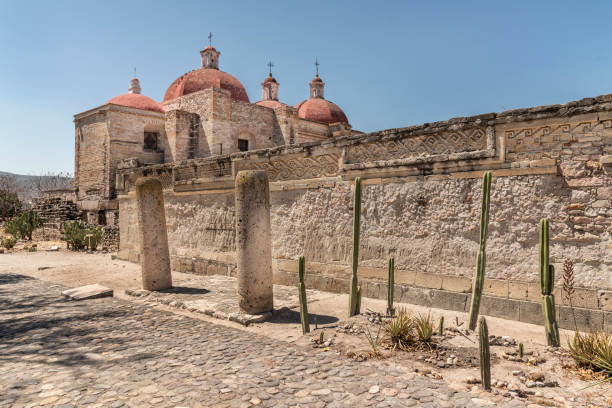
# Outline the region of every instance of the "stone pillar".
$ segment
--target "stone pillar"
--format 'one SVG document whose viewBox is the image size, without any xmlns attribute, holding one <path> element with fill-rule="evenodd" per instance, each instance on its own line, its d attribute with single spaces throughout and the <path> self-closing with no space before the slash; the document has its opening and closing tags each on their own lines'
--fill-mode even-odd
<svg viewBox="0 0 612 408">
<path fill-rule="evenodd" d="M 172 288 L 172 283 L 165 214 L 162 184 L 158 179 L 149 177 L 139 179 L 136 183 L 136 191 L 139 228 L 141 266 L 142 270 L 142 287 L 146 290 L 160 290 Z"/>
<path fill-rule="evenodd" d="M 265 312 L 273 310 L 273 282 L 271 247 L 270 198 L 268 178 L 266 171 L 242 171 L 237 174 L 235 182 L 236 250 L 237 258 L 238 292 L 238 301 L 241 311 L 252 314 Z"/>
</svg>

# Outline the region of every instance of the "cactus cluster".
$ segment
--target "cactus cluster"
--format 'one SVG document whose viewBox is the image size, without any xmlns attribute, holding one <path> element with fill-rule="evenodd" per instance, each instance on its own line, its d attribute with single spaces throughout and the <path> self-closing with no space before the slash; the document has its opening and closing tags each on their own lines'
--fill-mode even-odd
<svg viewBox="0 0 612 408">
<path fill-rule="evenodd" d="M 490 356 L 489 337 L 487 324 L 485 318 L 481 316 L 479 327 L 479 340 L 480 362 L 480 366 L 482 385 L 485 390 L 491 390 Z"/>
<path fill-rule="evenodd" d="M 542 310 L 545 320 L 545 328 L 547 341 L 548 345 L 558 347 L 560 346 L 560 342 L 558 326 L 556 321 L 555 302 L 554 295 L 552 294 L 554 285 L 554 266 L 549 264 L 549 224 L 547 219 L 541 219 L 540 223 L 539 240 L 539 273 L 540 285 L 542 296 Z"/>
<path fill-rule="evenodd" d="M 350 283 L 349 306 L 349 317 L 360 314 L 361 296 L 361 288 L 358 284 L 357 271 L 358 267 L 360 228 L 361 200 L 361 178 L 357 177 L 355 180 L 354 202 L 353 235 L 352 271 Z"/>
<path fill-rule="evenodd" d="M 489 219 L 490 200 L 491 172 L 485 172 L 483 176 L 482 191 L 482 201 L 480 227 L 480 237 L 476 271 L 473 281 L 471 305 L 469 315 L 469 330 L 475 330 L 478 318 L 481 297 L 484 284 L 486 257 L 486 244 L 488 223 Z"/>
<path fill-rule="evenodd" d="M 304 281 L 305 267 L 305 260 L 304 256 L 300 256 L 298 263 L 298 273 L 299 279 L 298 286 L 299 294 L 300 314 L 302 329 L 303 334 L 310 332 L 309 321 L 309 316 L 307 307 L 306 290 Z"/>
<path fill-rule="evenodd" d="M 393 306 L 394 290 L 394 258 L 389 258 L 388 275 L 388 279 L 387 302 L 387 314 L 392 316 L 396 313 Z"/>
<path fill-rule="evenodd" d="M 441 316 L 439 322 L 438 332 L 440 336 L 443 336 L 444 332 L 444 316 Z"/>
</svg>

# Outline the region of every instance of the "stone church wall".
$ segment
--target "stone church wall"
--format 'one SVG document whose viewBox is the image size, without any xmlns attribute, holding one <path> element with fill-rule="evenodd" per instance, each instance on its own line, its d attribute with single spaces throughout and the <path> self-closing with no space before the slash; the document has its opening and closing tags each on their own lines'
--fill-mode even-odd
<svg viewBox="0 0 612 408">
<path fill-rule="evenodd" d="M 363 177 L 362 230 L 359 277 L 366 297 L 386 297 L 386 266 L 388 257 L 396 257 L 396 300 L 460 311 L 468 310 L 478 242 L 482 172 L 489 169 L 493 175 L 485 289 L 481 313 L 542 325 L 537 278 L 539 218 L 546 217 L 551 221 L 551 261 L 557 269 L 556 289 L 561 327 L 573 326 L 560 282 L 563 260 L 572 259 L 575 264 L 577 290 L 573 299 L 581 328 L 612 328 L 612 94 L 564 104 L 503 112 L 303 144 L 121 171 L 118 180 L 120 216 L 120 258 L 138 261 L 138 247 L 133 186 L 138 177 L 154 175 L 161 179 L 165 189 L 166 211 L 173 269 L 198 274 L 235 274 L 234 239 L 233 178 L 242 169 L 266 169 L 271 180 L 273 257 L 276 282 L 295 285 L 297 274 L 297 257 L 304 255 L 307 261 L 307 286 L 335 292 L 347 292 L 350 273 L 352 218 L 352 185 L 355 176 Z"/>
</svg>

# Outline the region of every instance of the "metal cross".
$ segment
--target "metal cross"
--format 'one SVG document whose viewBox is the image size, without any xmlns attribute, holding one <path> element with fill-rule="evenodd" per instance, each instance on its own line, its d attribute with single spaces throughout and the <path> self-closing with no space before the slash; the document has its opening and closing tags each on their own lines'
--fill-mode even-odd
<svg viewBox="0 0 612 408">
<path fill-rule="evenodd" d="M 212 46 L 212 38 L 213 36 L 212 32 L 209 32 L 208 38 L 209 40 L 209 46 Z"/>
<path fill-rule="evenodd" d="M 134 79 L 136 76 L 136 67 L 134 67 Z"/>
<path fill-rule="evenodd" d="M 317 58 L 315 58 L 316 75 L 318 78 L 319 74 L 319 65 L 320 65 Z"/>
<path fill-rule="evenodd" d="M 274 67 L 274 66 L 273 62 L 269 61 L 267 65 L 268 65 L 269 69 L 269 73 L 271 77 L 272 75 L 272 67 Z"/>
</svg>

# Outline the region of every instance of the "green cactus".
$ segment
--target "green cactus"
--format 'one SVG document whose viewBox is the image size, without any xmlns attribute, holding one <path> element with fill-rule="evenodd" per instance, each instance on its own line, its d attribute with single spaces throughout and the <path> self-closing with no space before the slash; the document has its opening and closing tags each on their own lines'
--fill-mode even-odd
<svg viewBox="0 0 612 408">
<path fill-rule="evenodd" d="M 355 180 L 354 205 L 353 236 L 352 270 L 352 274 L 350 282 L 349 307 L 348 317 L 360 314 L 361 296 L 361 289 L 358 285 L 357 271 L 358 267 L 359 248 L 360 228 L 361 200 L 361 178 L 357 177 Z"/>
<path fill-rule="evenodd" d="M 524 347 L 523 343 L 519 343 L 518 349 L 519 357 L 522 358 L 523 358 L 524 354 Z"/>
<path fill-rule="evenodd" d="M 479 327 L 479 340 L 480 362 L 480 366 L 482 385 L 485 390 L 491 390 L 490 356 L 489 339 L 487 323 L 484 317 L 481 317 Z"/>
<path fill-rule="evenodd" d="M 444 330 L 444 316 L 441 316 L 439 321 L 439 325 L 438 330 L 440 336 L 443 336 Z"/>
<path fill-rule="evenodd" d="M 547 219 L 541 219 L 540 223 L 539 240 L 539 275 L 542 298 L 542 310 L 545 320 L 545 329 L 548 346 L 560 347 L 560 340 L 558 327 L 556 319 L 555 304 L 554 294 L 552 294 L 554 286 L 554 266 L 549 264 L 549 223 Z"/>
<path fill-rule="evenodd" d="M 482 191 L 482 201 L 481 212 L 479 249 L 477 257 L 477 266 L 475 275 L 473 280 L 472 295 L 469 317 L 469 329 L 475 331 L 478 318 L 482 292 L 484 284 L 486 257 L 486 244 L 488 223 L 489 219 L 490 200 L 491 172 L 485 172 L 483 176 Z"/>
<path fill-rule="evenodd" d="M 307 306 L 306 290 L 304 281 L 305 265 L 305 260 L 304 256 L 300 256 L 298 263 L 298 269 L 299 281 L 298 285 L 299 295 L 300 313 L 302 329 L 303 334 L 310 332 L 309 321 L 309 316 Z"/>
<path fill-rule="evenodd" d="M 388 280 L 387 303 L 387 315 L 393 316 L 395 311 L 393 306 L 394 290 L 394 258 L 389 258 L 388 275 Z"/>
</svg>

